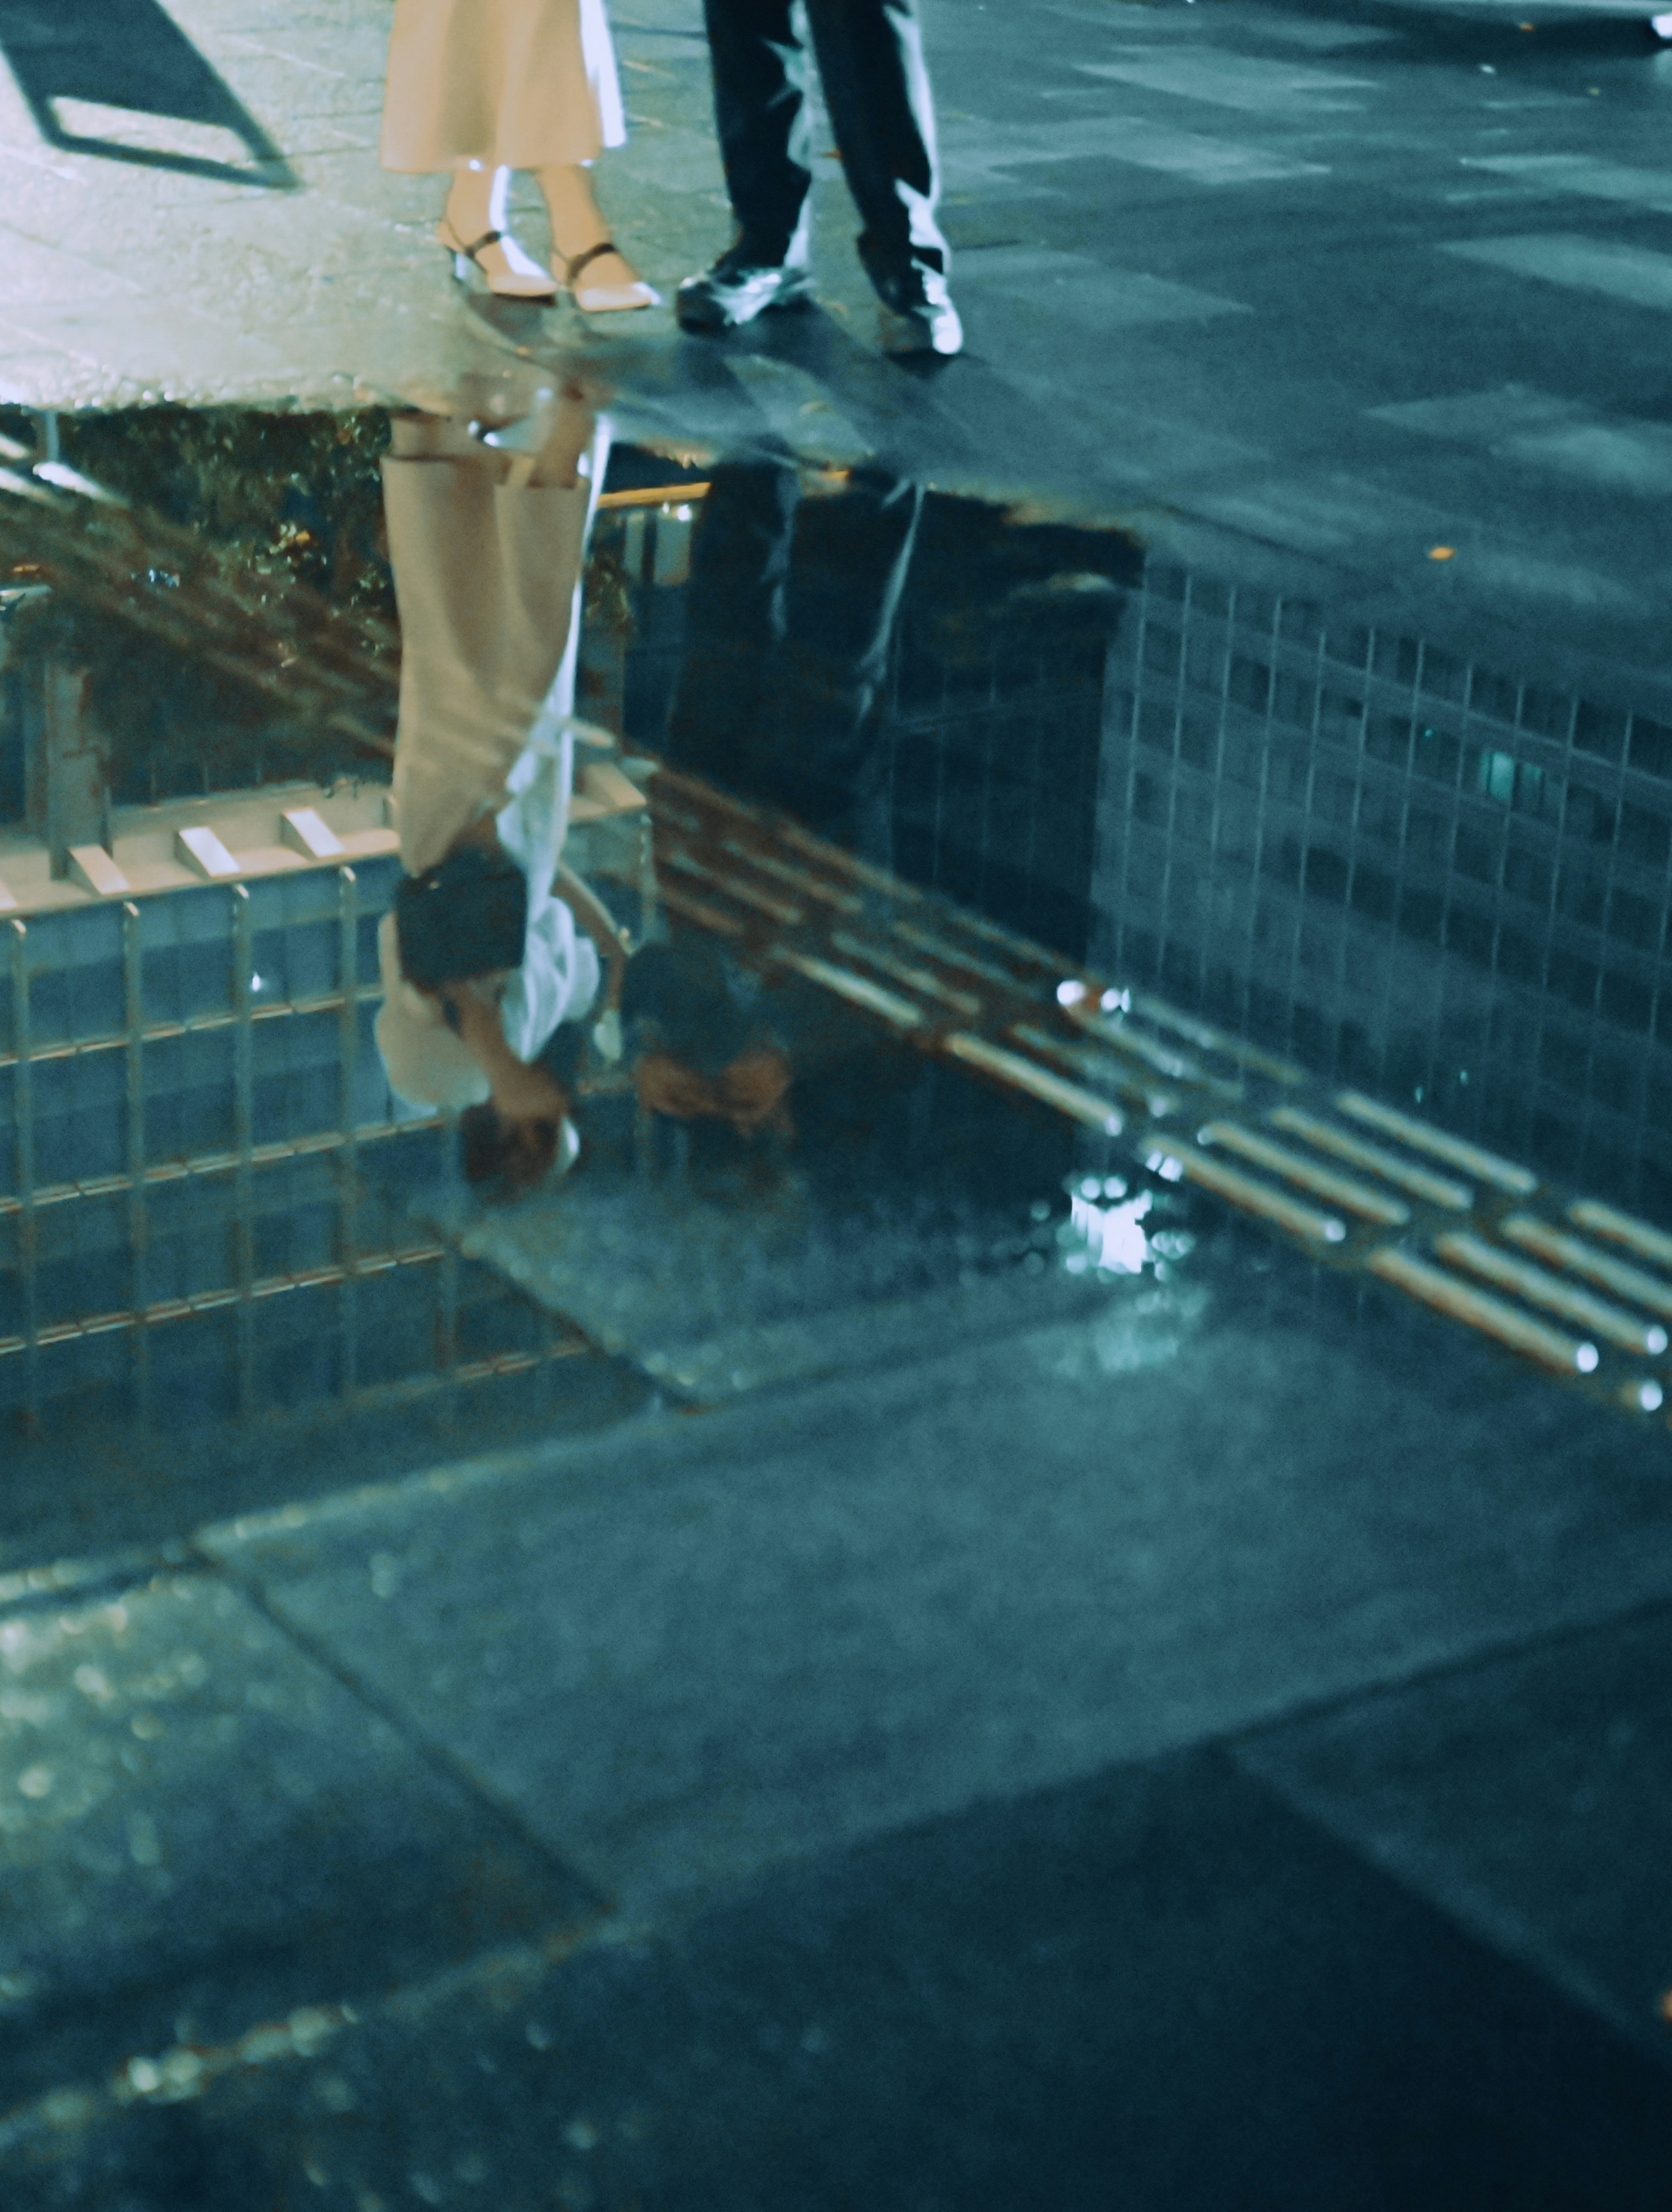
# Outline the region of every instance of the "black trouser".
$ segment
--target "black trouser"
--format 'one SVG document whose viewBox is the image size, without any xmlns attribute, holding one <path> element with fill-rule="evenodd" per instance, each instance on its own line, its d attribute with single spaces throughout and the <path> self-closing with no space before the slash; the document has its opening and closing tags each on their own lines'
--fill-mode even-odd
<svg viewBox="0 0 1672 2212">
<path fill-rule="evenodd" d="M 933 107 L 915 0 L 805 0 L 824 97 L 848 185 L 862 220 L 860 253 L 872 271 L 900 272 L 914 264 L 945 272 L 948 251 L 934 216 L 939 186 Z M 793 0 L 704 0 L 713 60 L 718 133 L 731 198 L 751 259 L 766 265 L 805 264 L 808 250 L 808 198 L 812 179 L 804 50 L 792 24 Z"/>
<path fill-rule="evenodd" d="M 667 751 L 676 765 L 799 816 L 811 829 L 854 847 L 879 865 L 888 865 L 886 769 L 880 696 L 922 502 L 922 485 L 878 468 L 855 470 L 841 494 L 803 501 L 793 465 L 765 460 L 722 465 L 715 470 L 696 532 L 686 601 L 687 644 L 670 720 Z"/>
</svg>

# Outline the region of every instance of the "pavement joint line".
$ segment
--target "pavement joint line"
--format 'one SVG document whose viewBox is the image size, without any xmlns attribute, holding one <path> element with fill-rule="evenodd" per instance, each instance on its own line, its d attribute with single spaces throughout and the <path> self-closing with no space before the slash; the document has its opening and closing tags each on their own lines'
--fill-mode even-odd
<svg viewBox="0 0 1672 2212">
<path fill-rule="evenodd" d="M 611 1915 L 617 1909 L 614 1899 L 542 1837 L 514 1805 L 506 1802 L 462 1761 L 423 1731 L 400 1704 L 373 1687 L 325 1643 L 287 1617 L 256 1576 L 242 1572 L 200 1546 L 196 1536 L 191 1541 L 207 1573 L 236 1592 L 278 1634 L 368 1711 L 382 1722 L 416 1759 L 485 1814 L 540 1865 L 594 1899 L 594 1915 Z"/>
<path fill-rule="evenodd" d="M 137 1547 L 83 1559 L 71 1559 L 0 1574 L 0 1613 L 14 1617 L 118 1596 L 170 1572 L 200 1573 L 201 1566 L 185 1542 L 177 1540 L 156 1547 Z"/>
<path fill-rule="evenodd" d="M 446 1464 L 286 1504 L 199 1526 L 186 1540 L 208 1560 L 219 1563 L 216 1540 L 233 1542 L 290 1532 L 424 1494 L 444 1498 L 503 1480 L 527 1469 L 530 1449 L 559 1455 L 575 1446 L 577 1439 L 541 1438 L 526 1446 L 449 1462 Z"/>
<path fill-rule="evenodd" d="M 1602 1983 L 1574 1966 L 1558 1944 L 1544 1939 L 1533 1919 L 1494 1898 L 1489 1889 L 1468 1877 L 1442 1848 L 1401 1840 L 1389 1844 L 1336 1814 L 1327 1793 L 1290 1784 L 1232 1753 L 1230 1761 L 1244 1779 L 1343 1846 L 1400 1888 L 1506 1959 L 1528 1969 L 1607 2026 L 1632 2048 L 1672 2069 L 1672 2051 L 1663 2033 L 1655 2034 L 1651 2024 L 1665 2016 L 1650 2002 L 1639 2015 L 1628 2012 Z"/>
<path fill-rule="evenodd" d="M 1198 1747 L 1219 1752 L 1246 1778 L 1374 1866 L 1379 1872 L 1505 1955 L 1551 1981 L 1584 2009 L 1603 2019 L 1639 2051 L 1646 2048 L 1663 2063 L 1672 2064 L 1672 2046 L 1649 2031 L 1656 2009 L 1647 2004 L 1641 2016 L 1626 2013 L 1604 1986 L 1573 1967 L 1559 1950 L 1540 1940 L 1533 1923 L 1459 1877 L 1455 1866 L 1432 1846 L 1382 1848 L 1332 1814 L 1320 1793 L 1291 1786 L 1267 1770 L 1259 1755 L 1262 1746 L 1291 1731 L 1449 1681 L 1461 1681 L 1485 1668 L 1559 1653 L 1597 1635 L 1672 1619 L 1672 1600 L 1652 1598 L 1592 1619 L 1506 1638 L 1464 1656 L 1412 1666 L 1402 1673 L 1296 1703 L 1283 1713 L 1226 1731 Z"/>
<path fill-rule="evenodd" d="M 1384 1678 L 1298 1700 L 1280 1714 L 1251 1721 L 1204 1741 L 1207 1745 L 1232 1755 L 1289 1729 L 1343 1714 L 1359 1706 L 1465 1677 L 1481 1668 L 1559 1650 L 1608 1632 L 1672 1618 L 1672 1599 L 1655 1595 L 1608 1613 L 1501 1638 L 1465 1655 L 1418 1662 Z"/>
<path fill-rule="evenodd" d="M 661 1929 L 649 1923 L 623 1923 L 605 1916 L 556 1922 L 544 1935 L 485 1951 L 354 2003 L 338 2001 L 296 2007 L 281 2019 L 257 2022 L 240 2036 L 213 2045 L 177 2045 L 152 2056 L 134 2054 L 99 2082 L 63 2082 L 0 2114 L 0 2160 L 73 2155 L 77 2139 L 134 2108 L 189 2101 L 204 2094 L 226 2077 L 289 2060 L 310 2061 L 346 2033 L 385 2019 L 396 2025 L 415 2021 L 480 1991 L 501 1998 L 521 1986 L 532 1992 L 550 1972 L 590 1950 L 650 1939 Z"/>
</svg>

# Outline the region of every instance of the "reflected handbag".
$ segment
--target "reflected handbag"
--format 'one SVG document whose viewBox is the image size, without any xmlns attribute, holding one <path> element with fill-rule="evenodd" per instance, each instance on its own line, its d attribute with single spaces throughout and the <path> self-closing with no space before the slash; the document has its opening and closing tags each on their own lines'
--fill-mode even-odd
<svg viewBox="0 0 1672 2212">
<path fill-rule="evenodd" d="M 528 908 L 527 881 L 521 869 L 508 856 L 471 846 L 455 850 L 421 875 L 404 878 L 396 890 L 394 909 L 402 974 L 421 989 L 520 966 L 524 957 Z"/>
</svg>

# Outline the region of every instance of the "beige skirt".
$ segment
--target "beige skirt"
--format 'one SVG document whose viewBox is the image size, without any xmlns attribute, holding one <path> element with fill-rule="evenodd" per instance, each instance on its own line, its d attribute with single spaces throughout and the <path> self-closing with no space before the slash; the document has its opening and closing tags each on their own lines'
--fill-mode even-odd
<svg viewBox="0 0 1672 2212">
<path fill-rule="evenodd" d="M 392 794 L 404 870 L 416 875 L 439 863 L 459 833 L 484 810 L 506 805 L 506 781 L 566 665 L 583 562 L 593 484 L 538 488 L 497 482 L 490 467 L 469 459 L 406 459 L 390 454 L 382 465 L 388 539 L 403 638 L 398 713 Z"/>
<path fill-rule="evenodd" d="M 602 0 L 398 0 L 389 56 L 380 155 L 383 167 L 403 173 L 447 171 L 477 161 L 488 167 L 529 168 L 585 162 L 625 139 L 624 120 L 612 46 Z"/>
</svg>

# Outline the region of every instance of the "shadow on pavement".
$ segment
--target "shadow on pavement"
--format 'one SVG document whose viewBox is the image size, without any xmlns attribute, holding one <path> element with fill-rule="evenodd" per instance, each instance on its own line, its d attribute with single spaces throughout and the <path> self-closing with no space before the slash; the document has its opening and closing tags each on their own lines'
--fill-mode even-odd
<svg viewBox="0 0 1672 2212">
<path fill-rule="evenodd" d="M 276 143 L 155 0 L 0 0 L 0 46 L 45 141 L 60 149 L 270 189 L 295 190 L 300 182 Z M 58 102 L 80 101 L 228 131 L 241 141 L 251 156 L 248 167 L 71 131 L 59 118 Z"/>
</svg>

